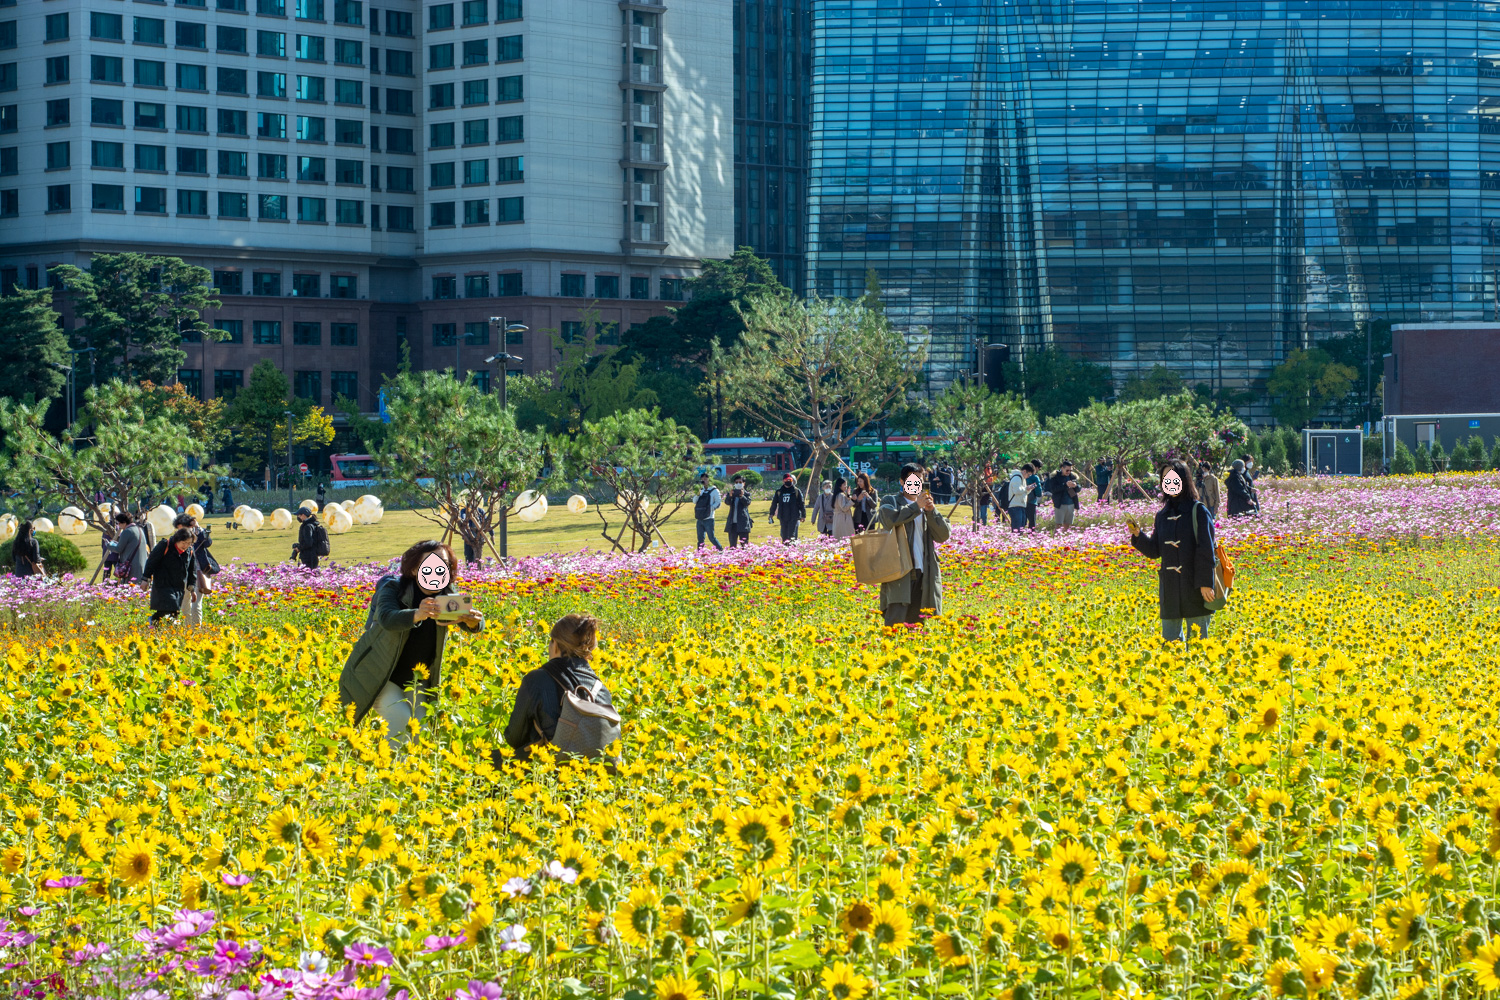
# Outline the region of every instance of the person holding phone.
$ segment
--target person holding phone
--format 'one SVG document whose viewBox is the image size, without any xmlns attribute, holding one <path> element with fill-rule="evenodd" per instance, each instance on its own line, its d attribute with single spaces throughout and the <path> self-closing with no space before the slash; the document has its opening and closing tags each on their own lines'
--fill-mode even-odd
<svg viewBox="0 0 1500 1000">
<path fill-rule="evenodd" d="M 942 587 L 936 544 L 947 540 L 950 534 L 948 522 L 937 510 L 931 494 L 925 491 L 923 469 L 919 464 L 907 463 L 900 471 L 901 492 L 882 505 L 876 517 L 881 528 L 896 532 L 902 543 L 911 548 L 913 568 L 911 572 L 893 581 L 881 584 L 880 603 L 885 625 L 918 624 L 922 621 L 921 611 L 929 608 L 933 614 L 942 614 Z"/>
<path fill-rule="evenodd" d="M 1148 535 L 1132 517 L 1127 522 L 1132 546 L 1150 559 L 1159 559 L 1159 605 L 1162 638 L 1168 641 L 1187 640 L 1196 628 L 1200 638 L 1206 637 L 1211 616 L 1204 603 L 1214 599 L 1214 576 L 1216 568 L 1212 517 L 1199 499 L 1190 473 L 1185 463 L 1178 459 L 1163 467 L 1161 476 L 1162 508 L 1156 513 L 1152 532 Z"/>
<path fill-rule="evenodd" d="M 451 548 L 440 541 L 429 540 L 416 543 L 402 555 L 398 575 L 381 577 L 375 589 L 364 633 L 352 650 L 340 676 L 340 701 L 354 707 L 354 723 L 357 727 L 372 709 L 387 723 L 387 739 L 393 751 L 400 749 L 409 738 L 409 720 L 425 718 L 427 704 L 435 698 L 449 624 L 439 620 L 439 595 L 457 594 L 458 562 Z M 475 609 L 452 622 L 471 634 L 483 631 L 483 612 Z"/>
</svg>

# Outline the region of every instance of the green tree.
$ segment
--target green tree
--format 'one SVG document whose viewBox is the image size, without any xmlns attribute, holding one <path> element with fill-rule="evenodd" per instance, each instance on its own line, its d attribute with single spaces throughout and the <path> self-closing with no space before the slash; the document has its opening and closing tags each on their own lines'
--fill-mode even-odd
<svg viewBox="0 0 1500 1000">
<path fill-rule="evenodd" d="M 874 268 L 868 268 L 865 274 L 865 290 L 858 302 L 865 307 L 884 315 L 885 308 L 882 296 L 883 292 L 878 273 Z"/>
<path fill-rule="evenodd" d="M 1398 439 L 1390 463 L 1390 473 L 1398 475 L 1411 475 L 1416 473 L 1417 465 L 1415 457 L 1409 448 L 1403 442 Z"/>
<path fill-rule="evenodd" d="M 1117 396 L 1118 400 L 1124 402 L 1178 395 L 1186 389 L 1185 381 L 1180 374 L 1161 364 L 1156 364 L 1145 374 L 1133 373 L 1126 379 Z"/>
<path fill-rule="evenodd" d="M 291 427 L 292 444 L 319 447 L 331 442 L 333 435 L 332 419 L 310 400 L 291 397 L 289 380 L 274 362 L 263 360 L 256 364 L 246 385 L 234 395 L 227 408 L 226 419 L 233 429 L 233 440 L 237 447 L 233 467 L 245 478 L 253 478 L 261 460 L 268 489 L 274 483 L 275 472 L 288 448 L 288 421 L 285 412 L 292 411 Z"/>
<path fill-rule="evenodd" d="M 1022 361 L 1007 362 L 1005 366 L 1005 385 L 1021 387 L 1021 393 L 1040 417 L 1049 418 L 1078 411 L 1092 400 L 1102 400 L 1111 394 L 1112 383 L 1109 369 L 1105 366 L 1071 357 L 1057 348 L 1048 348 L 1026 356 Z"/>
<path fill-rule="evenodd" d="M 201 440 L 194 437 L 185 423 L 160 404 L 149 389 L 115 380 L 87 389 L 74 425 L 57 436 L 43 429 L 47 404 L 28 406 L 0 398 L 0 483 L 36 507 L 76 506 L 84 512 L 86 521 L 107 539 L 115 537 L 116 527 L 102 505 L 109 504 L 115 510 L 131 510 L 185 484 L 195 484 L 217 472 L 213 469 L 188 470 L 188 458 L 206 461 L 208 451 Z"/>
<path fill-rule="evenodd" d="M 660 538 L 659 528 L 695 497 L 700 469 L 706 464 L 699 439 L 690 430 L 652 410 L 632 409 L 585 423 L 576 436 L 555 438 L 552 448 L 563 458 L 568 479 L 589 482 L 594 502 L 593 506 L 601 521 L 601 534 L 617 551 L 646 550 L 654 538 Z M 622 523 L 612 528 L 609 518 L 615 514 L 623 515 Z M 629 547 L 622 543 L 627 531 L 632 535 Z"/>
<path fill-rule="evenodd" d="M 1423 474 L 1431 474 L 1434 470 L 1432 455 L 1428 445 L 1424 442 L 1418 444 L 1414 454 L 1416 471 Z"/>
<path fill-rule="evenodd" d="M 1372 420 L 1378 420 L 1383 412 L 1380 388 L 1385 355 L 1391 351 L 1392 340 L 1391 323 L 1384 319 L 1374 319 L 1357 324 L 1355 331 L 1323 340 L 1318 345 L 1335 363 L 1348 367 L 1356 373 L 1352 391 L 1344 402 L 1352 404 L 1360 421 L 1364 419 L 1363 413 L 1369 412 Z M 1345 413 L 1340 416 L 1346 418 L 1351 414 Z"/>
<path fill-rule="evenodd" d="M 679 344 L 675 356 L 685 360 L 707 364 L 715 348 L 728 349 L 745 331 L 744 309 L 751 300 L 770 297 L 786 300 L 792 294 L 776 277 L 768 261 L 756 255 L 751 247 L 743 246 L 736 249 L 730 259 L 722 261 L 705 260 L 698 275 L 687 283 L 688 301 L 674 311 L 676 336 Z"/>
<path fill-rule="evenodd" d="M 1039 425 L 1036 416 L 1022 399 L 1012 394 L 994 394 L 985 386 L 957 381 L 933 401 L 932 412 L 938 431 L 951 441 L 950 458 L 962 479 L 970 485 L 971 519 L 978 522 L 978 485 L 988 486 L 993 475 L 1004 475 L 1005 466 L 1013 456 L 1027 452 L 1035 441 Z"/>
<path fill-rule="evenodd" d="M 522 426 L 540 428 L 549 433 L 576 434 L 585 422 L 628 409 L 655 406 L 658 401 L 654 394 L 639 386 L 641 367 L 640 361 L 619 362 L 620 347 L 601 347 L 598 342 L 601 320 L 597 309 L 590 307 L 582 315 L 583 338 L 568 342 L 555 331 L 548 331 L 561 360 L 548 374 L 550 385 L 543 391 L 534 391 L 524 396 L 516 405 L 517 422 Z"/>
<path fill-rule="evenodd" d="M 51 289 L 17 290 L 0 298 L 0 342 L 5 345 L 6 364 L 0 367 L 0 396 L 24 402 L 45 402 L 56 397 L 65 385 L 66 375 L 56 367 L 70 364 L 67 336 L 58 325 L 59 314 L 52 308 Z"/>
<path fill-rule="evenodd" d="M 211 272 L 176 258 L 133 253 L 95 255 L 87 271 L 72 265 L 60 265 L 53 269 L 73 301 L 74 312 L 83 322 L 78 331 L 87 346 L 95 349 L 96 375 L 101 382 L 113 378 L 166 384 L 174 381 L 187 356 L 180 346 L 184 333 L 195 332 L 211 340 L 221 340 L 227 335 L 212 328 L 201 316 L 203 310 L 221 306 L 210 285 Z"/>
<path fill-rule="evenodd" d="M 1272 432 L 1263 436 L 1259 450 L 1259 464 L 1265 471 L 1278 475 L 1286 474 L 1291 470 L 1288 455 L 1283 441 L 1280 435 Z"/>
<path fill-rule="evenodd" d="M 500 407 L 498 395 L 482 393 L 471 381 L 458 382 L 448 372 L 405 372 L 386 382 L 389 421 L 385 435 L 370 452 L 389 484 L 392 497 L 409 502 L 418 516 L 460 534 L 478 551 L 490 544 L 490 532 L 507 516 L 518 495 L 530 487 L 542 468 L 545 442 L 540 435 L 518 429 L 513 411 Z"/>
<path fill-rule="evenodd" d="M 1274 369 L 1265 386 L 1272 399 L 1272 414 L 1280 424 L 1293 428 L 1305 428 L 1330 403 L 1340 400 L 1350 391 L 1358 374 L 1352 367 L 1335 362 L 1327 352 L 1319 348 L 1292 351 L 1284 362 Z"/>
<path fill-rule="evenodd" d="M 780 436 L 806 444 L 811 450 L 809 489 L 820 480 L 822 467 L 917 381 L 926 357 L 925 348 L 910 346 L 882 313 L 848 300 L 814 298 L 802 301 L 770 293 L 751 298 L 744 308 L 745 331 L 733 348 L 717 350 L 713 363 L 721 373 L 725 403 Z"/>
</svg>

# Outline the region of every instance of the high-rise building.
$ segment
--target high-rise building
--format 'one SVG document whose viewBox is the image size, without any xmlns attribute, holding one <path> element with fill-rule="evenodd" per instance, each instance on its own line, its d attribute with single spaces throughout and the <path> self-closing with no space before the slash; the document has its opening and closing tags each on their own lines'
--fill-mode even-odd
<svg viewBox="0 0 1500 1000">
<path fill-rule="evenodd" d="M 705 0 L 669 7 L 660 0 L 373 0 L 179 0 L 163 2 L 0 0 L 0 284 L 38 285 L 59 262 L 85 265 L 93 252 L 132 250 L 178 256 L 211 270 L 224 306 L 209 317 L 231 335 L 225 342 L 191 344 L 182 380 L 208 398 L 234 390 L 261 358 L 276 361 L 299 394 L 327 404 L 341 394 L 372 410 L 381 373 L 393 370 L 404 342 L 416 367 L 458 367 L 488 383 L 485 357 L 503 350 L 525 357 L 524 371 L 544 370 L 555 360 L 548 329 L 566 338 L 582 335 L 586 308 L 596 300 L 603 342 L 670 306 L 701 258 L 728 256 L 732 221 L 731 0 Z M 491 316 L 531 328 L 495 343 Z"/>
<path fill-rule="evenodd" d="M 736 246 L 750 246 L 768 261 L 781 282 L 799 293 L 805 289 L 807 141 L 810 104 L 808 84 L 811 71 L 811 0 L 734 0 L 734 241 Z"/>
<path fill-rule="evenodd" d="M 1231 388 L 1252 385 L 1292 351 L 1356 328 L 1364 319 L 1475 321 L 1496 298 L 1497 246 L 1485 219 L 1500 206 L 1500 171 L 1489 170 L 1500 151 L 1500 13 L 1492 4 L 1428 0 L 1395 4 L 1361 0 L 1085 0 L 1055 2 L 828 0 L 815 10 L 808 284 L 821 294 L 859 294 L 867 268 L 878 272 L 896 322 L 932 331 L 932 382 L 938 386 L 972 367 L 974 342 L 1007 342 L 1017 358 L 1050 345 L 1111 365 L 1118 379 L 1161 363 L 1200 383 Z"/>
</svg>

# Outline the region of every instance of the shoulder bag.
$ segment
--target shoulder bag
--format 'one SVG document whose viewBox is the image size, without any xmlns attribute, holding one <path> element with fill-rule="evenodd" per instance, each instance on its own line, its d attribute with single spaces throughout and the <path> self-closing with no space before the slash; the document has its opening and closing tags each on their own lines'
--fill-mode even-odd
<svg viewBox="0 0 1500 1000">
<path fill-rule="evenodd" d="M 872 528 L 849 538 L 856 579 L 861 584 L 882 584 L 895 581 L 911 573 L 914 567 L 910 547 L 905 541 L 908 535 L 897 527 L 890 530 L 876 530 Z"/>
</svg>

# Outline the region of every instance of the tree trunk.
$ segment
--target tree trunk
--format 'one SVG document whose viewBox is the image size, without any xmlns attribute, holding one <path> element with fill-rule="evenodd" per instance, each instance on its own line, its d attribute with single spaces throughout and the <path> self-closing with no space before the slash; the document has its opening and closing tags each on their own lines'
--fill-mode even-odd
<svg viewBox="0 0 1500 1000">
<path fill-rule="evenodd" d="M 824 464 L 832 450 L 820 439 L 814 443 L 809 467 L 810 471 L 807 486 L 804 492 L 804 500 L 809 503 L 815 498 L 815 491 Z"/>
</svg>

